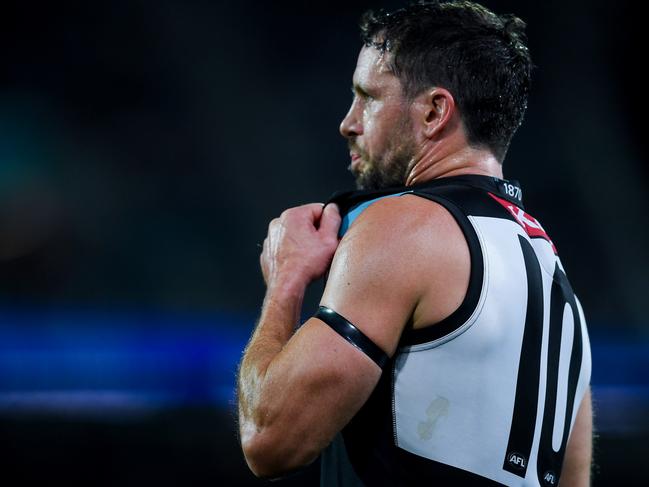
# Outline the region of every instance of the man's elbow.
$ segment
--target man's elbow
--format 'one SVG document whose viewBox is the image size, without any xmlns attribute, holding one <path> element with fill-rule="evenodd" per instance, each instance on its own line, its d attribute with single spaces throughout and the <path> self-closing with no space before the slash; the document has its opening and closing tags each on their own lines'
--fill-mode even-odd
<svg viewBox="0 0 649 487">
<path fill-rule="evenodd" d="M 308 465 L 316 459 L 320 452 L 309 448 L 306 442 L 291 441 L 290 435 L 278 434 L 268 430 L 246 435 L 242 434 L 242 449 L 247 463 L 250 469 L 257 477 L 274 479 L 283 476 L 293 471 Z"/>
</svg>

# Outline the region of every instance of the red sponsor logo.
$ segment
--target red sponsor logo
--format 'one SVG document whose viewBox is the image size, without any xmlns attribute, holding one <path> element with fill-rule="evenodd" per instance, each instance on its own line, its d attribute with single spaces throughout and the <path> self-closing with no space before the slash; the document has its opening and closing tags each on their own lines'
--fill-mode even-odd
<svg viewBox="0 0 649 487">
<path fill-rule="evenodd" d="M 522 209 L 510 202 L 498 197 L 491 193 L 488 194 L 508 211 L 523 228 L 529 237 L 539 237 L 544 239 L 550 243 L 555 254 L 558 253 L 555 246 L 537 219 L 528 214 Z"/>
</svg>

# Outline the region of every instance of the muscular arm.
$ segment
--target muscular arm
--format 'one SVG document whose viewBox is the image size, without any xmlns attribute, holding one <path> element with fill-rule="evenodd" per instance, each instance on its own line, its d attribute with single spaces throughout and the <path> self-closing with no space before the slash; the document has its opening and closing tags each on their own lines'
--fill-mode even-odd
<svg viewBox="0 0 649 487">
<path fill-rule="evenodd" d="M 250 468 L 259 476 L 276 476 L 312 461 L 363 405 L 378 382 L 381 370 L 369 357 L 351 345 L 320 320 L 312 317 L 293 335 L 293 326 L 298 321 L 304 289 L 309 281 L 323 274 L 332 256 L 326 254 L 306 256 L 305 250 L 319 247 L 319 243 L 306 237 L 296 222 L 305 216 L 298 212 L 272 223 L 262 256 L 262 268 L 267 284 L 267 292 L 259 322 L 243 357 L 239 377 L 239 416 L 242 447 Z M 422 296 L 435 279 L 413 279 L 423 271 L 428 276 L 449 274 L 443 267 L 458 246 L 448 241 L 448 227 L 450 215 L 417 197 L 403 197 L 375 203 L 356 220 L 335 251 L 322 302 L 347 318 L 389 355 L 393 354 L 404 326 L 413 315 Z M 327 215 L 322 215 L 318 237 L 327 240 L 338 230 L 339 218 L 327 223 Z M 303 266 L 319 260 L 324 264 L 310 271 Z M 427 205 L 420 219 L 414 206 Z"/>
<path fill-rule="evenodd" d="M 248 463 L 255 474 L 262 476 L 273 476 L 309 462 L 314 453 L 300 446 L 299 436 L 306 432 L 292 425 L 291 417 L 303 416 L 306 422 L 313 421 L 318 407 L 305 408 L 305 397 L 337 379 L 335 370 L 329 371 L 329 376 L 312 377 L 314 371 L 310 366 L 309 355 L 315 354 L 314 359 L 323 360 L 320 354 L 329 352 L 329 347 L 313 348 L 313 333 L 307 333 L 307 323 L 293 336 L 294 326 L 298 323 L 303 296 L 307 284 L 324 273 L 338 244 L 337 233 L 340 221 L 337 209 L 331 205 L 324 213 L 322 205 L 314 204 L 288 210 L 271 222 L 260 260 L 267 291 L 258 325 L 247 347 L 240 365 L 238 386 L 240 431 L 242 447 Z"/>
<path fill-rule="evenodd" d="M 370 395 L 380 376 L 380 369 L 367 357 L 339 337 L 335 332 L 318 320 L 310 318 L 289 340 L 273 335 L 273 330 L 282 327 L 287 315 L 275 305 L 266 306 L 257 330 L 243 360 L 240 373 L 240 403 L 239 408 L 241 443 L 249 466 L 257 476 L 274 477 L 312 462 L 338 431 L 344 426 Z"/>
<path fill-rule="evenodd" d="M 566 452 L 559 485 L 562 487 L 586 487 L 590 485 L 590 476 L 592 461 L 592 413 L 591 394 L 589 389 L 582 400 L 566 449 Z"/>
</svg>

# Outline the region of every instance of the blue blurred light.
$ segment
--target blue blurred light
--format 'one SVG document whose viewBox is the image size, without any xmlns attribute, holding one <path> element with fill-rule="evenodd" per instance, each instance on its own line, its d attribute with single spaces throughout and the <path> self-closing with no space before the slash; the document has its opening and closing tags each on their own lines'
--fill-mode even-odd
<svg viewBox="0 0 649 487">
<path fill-rule="evenodd" d="M 250 315 L 217 313 L 95 312 L 72 310 L 20 310 L 0 309 L 0 413 L 50 413 L 106 417 L 147 414 L 164 408 L 201 405 L 231 408 L 234 402 L 236 368 L 256 318 Z M 649 430 L 649 339 L 590 331 L 593 362 L 592 384 L 597 426 L 602 431 L 624 434 Z"/>
<path fill-rule="evenodd" d="M 233 400 L 236 367 L 255 321 L 252 316 L 219 314 L 205 315 L 188 314 L 67 312 L 0 310 L 0 411 L 32 410 L 61 410 L 66 400 L 70 410 L 91 411 L 94 403 L 101 412 L 111 408 L 116 412 L 159 407 L 213 404 L 227 406 Z"/>
</svg>

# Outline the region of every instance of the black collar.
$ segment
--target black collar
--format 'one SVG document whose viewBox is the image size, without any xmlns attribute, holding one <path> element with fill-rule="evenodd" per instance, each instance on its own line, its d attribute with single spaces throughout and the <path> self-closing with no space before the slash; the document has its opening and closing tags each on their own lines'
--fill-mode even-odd
<svg viewBox="0 0 649 487">
<path fill-rule="evenodd" d="M 332 194 L 327 203 L 336 203 L 339 207 L 341 214 L 345 214 L 352 208 L 363 202 L 391 194 L 407 192 L 415 192 L 419 190 L 430 189 L 447 186 L 468 186 L 480 189 L 494 194 L 522 208 L 522 192 L 519 182 L 515 180 L 506 180 L 491 176 L 469 174 L 439 178 L 410 186 L 397 186 L 376 190 L 362 190 L 338 191 Z"/>
</svg>

